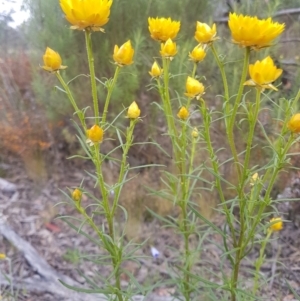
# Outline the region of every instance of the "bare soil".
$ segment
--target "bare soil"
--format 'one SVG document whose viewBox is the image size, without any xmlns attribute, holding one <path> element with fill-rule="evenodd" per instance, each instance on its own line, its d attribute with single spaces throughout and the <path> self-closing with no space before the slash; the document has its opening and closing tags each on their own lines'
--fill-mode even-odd
<svg viewBox="0 0 300 301">
<path fill-rule="evenodd" d="M 77 270 L 90 277 L 100 274 L 105 277 L 109 274 L 110 268 L 106 266 L 100 266 L 81 258 L 86 254 L 98 254 L 103 251 L 82 236 L 78 234 L 58 217 L 63 216 L 81 217 L 72 206 L 66 204 L 56 205 L 67 200 L 60 190 L 68 192 L 67 188 L 76 186 L 85 178 L 85 187 L 93 191 L 93 181 L 87 177 L 85 171 L 89 166 L 81 165 L 63 164 L 43 183 L 30 179 L 23 163 L 16 158 L 8 157 L 3 164 L 5 171 L 3 178 L 16 185 L 16 190 L 12 192 L 0 191 L 0 217 L 21 237 L 31 244 L 46 261 L 57 271 L 72 278 L 80 284 L 85 285 L 85 279 L 79 274 Z M 266 261 L 262 268 L 262 273 L 269 284 L 264 286 L 260 296 L 267 300 L 286 301 L 297 300 L 290 291 L 285 281 L 300 295 L 300 211 L 291 203 L 283 201 L 278 209 L 287 220 L 283 231 L 277 234 L 279 238 L 268 244 L 266 251 Z M 143 216 L 144 220 L 138 219 L 130 226 L 139 230 L 130 232 L 128 236 L 139 241 L 148 240 L 137 254 L 145 257 L 140 260 L 140 266 L 133 262 L 125 262 L 124 268 L 133 273 L 140 283 L 164 283 L 160 280 L 170 279 L 172 269 L 182 248 L 182 238 L 170 229 L 165 228 L 155 219 Z M 222 252 L 217 245 L 222 243 L 220 236 L 208 233 L 201 254 L 196 262 L 194 269 L 196 273 L 210 275 L 210 281 L 219 281 L 221 274 L 221 265 L 224 273 L 229 275 L 230 271 L 229 264 L 222 259 Z M 20 279 L 39 279 L 36 271 L 30 266 L 17 246 L 13 246 L 0 235 L 0 253 L 4 253 L 12 260 L 13 277 Z M 17 300 L 38 301 L 54 301 L 63 300 L 48 292 L 25 291 L 21 290 L 18 294 Z M 258 248 L 254 248 L 242 265 L 242 277 L 246 289 L 251 287 L 252 283 L 249 276 L 253 270 L 253 263 L 258 254 Z M 295 175 L 280 197 L 297 197 L 299 179 Z M 160 284 L 154 291 L 157 296 L 172 296 L 176 291 L 175 286 Z M 223 228 L 225 222 L 223 217 L 215 215 L 212 222 Z M 0 270 L 8 274 L 8 264 L 3 260 L 0 264 Z M 151 248 L 155 247 L 159 252 L 159 257 L 153 258 Z M 124 274 L 121 282 L 125 287 L 128 283 L 128 277 Z M 97 216 L 97 223 L 105 225 L 105 220 Z M 0 284 L 0 292 L 8 288 Z M 92 231 L 87 227 L 84 229 L 93 235 Z"/>
</svg>

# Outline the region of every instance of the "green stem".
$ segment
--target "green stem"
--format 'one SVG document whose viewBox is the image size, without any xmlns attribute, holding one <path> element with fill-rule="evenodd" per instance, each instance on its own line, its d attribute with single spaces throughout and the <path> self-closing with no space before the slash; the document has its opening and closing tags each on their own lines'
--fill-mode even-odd
<svg viewBox="0 0 300 301">
<path fill-rule="evenodd" d="M 260 270 L 264 260 L 264 255 L 266 246 L 272 233 L 273 232 L 268 230 L 266 238 L 263 241 L 260 250 L 259 258 L 256 260 L 255 265 L 255 272 L 253 289 L 253 293 L 255 296 L 257 291 L 259 284 L 258 286 L 259 274 Z"/>
<path fill-rule="evenodd" d="M 189 238 L 190 236 L 189 225 L 187 208 L 188 200 L 188 192 L 187 190 L 188 180 L 186 172 L 186 153 L 187 145 L 186 132 L 187 122 L 185 121 L 182 126 L 182 130 L 179 143 L 180 143 L 180 179 L 181 192 L 182 198 L 179 204 L 181 208 L 183 221 L 183 233 L 185 250 L 184 261 L 184 290 L 185 300 L 188 301 L 190 300 L 191 287 L 190 286 L 190 272 L 191 268 L 190 251 Z"/>
<path fill-rule="evenodd" d="M 245 236 L 245 212 L 246 204 L 247 200 L 244 195 L 244 187 L 247 177 L 251 151 L 254 134 L 255 126 L 257 122 L 258 115 L 260 106 L 260 100 L 261 90 L 257 88 L 256 97 L 256 101 L 254 107 L 254 113 L 252 113 L 253 108 L 251 106 L 250 110 L 249 117 L 248 115 L 250 125 L 247 142 L 246 151 L 243 169 L 242 177 L 240 178 L 238 195 L 239 195 L 240 204 L 239 209 L 240 207 L 240 233 L 238 242 L 236 248 L 237 248 L 236 255 L 234 270 L 232 281 L 232 289 L 233 289 L 232 293 L 234 294 L 237 287 L 239 268 L 240 263 L 243 257 L 243 249 L 244 251 L 243 245 L 246 246 L 243 243 L 245 239 L 244 234 Z"/>
<path fill-rule="evenodd" d="M 204 138 L 206 142 L 208 151 L 215 176 L 215 185 L 217 189 L 218 193 L 220 197 L 222 206 L 225 213 L 227 222 L 229 226 L 233 242 L 233 245 L 236 245 L 236 238 L 234 226 L 231 217 L 231 213 L 228 207 L 227 206 L 221 182 L 221 173 L 220 173 L 216 155 L 213 148 L 210 135 L 210 116 L 207 112 L 205 101 L 201 98 L 200 101 L 201 106 L 200 106 L 202 114 L 204 127 Z"/>
<path fill-rule="evenodd" d="M 194 62 L 193 67 L 192 73 L 191 76 L 193 78 L 195 78 L 197 68 L 198 64 Z"/>
<path fill-rule="evenodd" d="M 291 134 L 289 138 L 289 139 L 285 144 L 285 146 L 278 159 L 276 159 L 277 164 L 274 167 L 271 173 L 272 175 L 268 185 L 268 187 L 265 193 L 264 198 L 264 202 L 261 202 L 259 209 L 255 216 L 255 219 L 250 230 L 247 238 L 244 242 L 243 246 L 246 247 L 251 239 L 255 234 L 256 229 L 259 223 L 261 222 L 263 213 L 265 212 L 265 208 L 270 205 L 270 195 L 279 173 L 284 163 L 284 159 L 286 155 L 294 140 L 293 136 Z M 262 179 L 262 183 L 266 183 L 266 182 L 268 178 L 269 172 L 267 172 Z M 270 169 L 267 170 L 270 171 Z"/>
<path fill-rule="evenodd" d="M 279 158 L 276 160 L 277 164 L 275 167 L 268 185 L 268 187 L 265 194 L 264 199 L 268 201 L 274 185 L 276 181 L 277 176 L 280 170 L 282 169 L 285 157 L 288 151 L 292 144 L 293 144 L 294 140 L 293 134 L 290 134 L 290 136 L 282 151 L 281 152 L 276 154 Z M 281 147 L 280 145 L 279 148 Z"/>
<path fill-rule="evenodd" d="M 107 88 L 108 90 L 107 96 L 105 102 L 102 119 L 101 124 L 103 126 L 105 124 L 108 111 L 108 108 L 112 93 L 116 83 L 118 76 L 120 72 L 121 68 L 120 66 L 117 66 L 115 72 L 113 79 L 111 83 Z"/>
<path fill-rule="evenodd" d="M 174 118 L 171 104 L 170 100 L 169 87 L 169 68 L 170 60 L 166 58 L 163 58 L 163 64 L 164 86 L 162 98 L 164 105 L 165 110 L 165 114 L 167 121 L 169 133 L 172 142 L 174 157 L 175 155 L 176 165 L 180 168 L 177 164 L 180 164 L 179 159 L 180 155 L 177 149 L 178 148 L 177 143 L 177 130 L 175 126 Z"/>
<path fill-rule="evenodd" d="M 242 74 L 238 92 L 232 110 L 230 110 L 230 105 L 228 101 L 226 105 L 225 106 L 225 112 L 227 117 L 225 118 L 229 118 L 229 122 L 227 127 L 226 128 L 228 140 L 233 156 L 239 177 L 241 176 L 241 168 L 240 166 L 237 152 L 234 139 L 234 127 L 236 119 L 236 115 L 242 99 L 244 88 L 244 83 L 246 79 L 247 75 L 250 53 L 250 47 L 246 47 L 244 61 Z"/>
<path fill-rule="evenodd" d="M 252 113 L 252 106 L 251 109 L 250 116 L 248 116 L 250 125 L 249 131 L 246 148 L 243 170 L 242 183 L 240 183 L 241 187 L 240 189 L 243 190 L 246 179 L 247 179 L 248 169 L 250 161 L 250 157 L 255 128 L 258 119 L 258 115 L 260 107 L 261 95 L 261 91 L 258 87 L 256 90 L 256 99 L 254 109 L 254 113 Z"/>
<path fill-rule="evenodd" d="M 102 205 L 105 212 L 106 219 L 107 219 L 109 235 L 113 244 L 108 250 L 110 253 L 113 266 L 115 273 L 115 286 L 117 290 L 116 293 L 119 301 L 123 301 L 123 298 L 121 292 L 120 270 L 119 249 L 116 243 L 115 235 L 114 222 L 114 214 L 113 210 L 114 209 L 110 210 L 108 195 L 103 176 L 102 167 L 102 161 L 100 155 L 100 144 L 96 144 L 94 147 L 95 155 L 95 162 L 97 174 L 98 181 L 100 189 L 100 193 L 102 194 Z M 102 237 L 102 242 L 104 238 L 106 242 L 106 238 Z"/>
<path fill-rule="evenodd" d="M 99 125 L 99 110 L 97 93 L 96 78 L 95 76 L 94 61 L 92 46 L 92 42 L 91 37 L 92 32 L 91 31 L 86 29 L 85 32 L 86 47 L 89 67 L 91 84 L 92 94 L 93 104 L 94 108 L 95 124 Z"/>
<path fill-rule="evenodd" d="M 121 291 L 120 271 L 118 259 L 118 249 L 116 245 L 115 246 L 115 241 L 113 241 L 114 245 L 110 242 L 98 228 L 95 224 L 92 218 L 87 214 L 83 208 L 82 207 L 80 211 L 85 218 L 93 229 L 97 234 L 106 247 L 106 249 L 110 254 L 113 266 L 115 273 L 115 286 L 116 290 L 115 294 L 117 295 L 119 301 L 123 301 L 123 297 Z"/>
<path fill-rule="evenodd" d="M 192 137 L 192 145 L 190 157 L 189 168 L 188 174 L 189 176 L 187 183 L 187 191 L 189 191 L 190 183 L 190 177 L 193 172 L 193 166 L 195 154 L 196 144 L 197 138 Z"/>
<path fill-rule="evenodd" d="M 76 114 L 77 114 L 82 126 L 85 131 L 86 129 L 86 127 L 85 120 L 83 112 L 79 109 L 73 96 L 70 90 L 68 85 L 66 84 L 64 80 L 61 76 L 59 72 L 60 71 L 55 72 L 55 73 L 57 77 L 64 89 L 67 94 L 68 97 L 71 103 Z"/>
<path fill-rule="evenodd" d="M 127 171 L 127 155 L 133 141 L 133 134 L 134 128 L 136 124 L 138 121 L 138 119 L 130 119 L 130 125 L 128 129 L 127 127 L 126 142 L 124 149 L 123 147 L 123 152 L 120 170 L 117 188 L 115 190 L 115 194 L 113 203 L 111 211 L 111 216 L 113 217 L 115 213 L 115 211 L 118 205 L 118 201 L 120 196 L 121 190 L 123 186 L 125 172 Z"/>
<path fill-rule="evenodd" d="M 225 101 L 226 103 L 229 102 L 229 89 L 226 75 L 224 65 L 220 60 L 214 45 L 212 42 L 211 48 L 215 59 L 220 70 L 223 83 L 224 91 L 225 93 L 224 98 L 225 96 Z M 227 120 L 227 115 L 226 118 Z"/>
</svg>

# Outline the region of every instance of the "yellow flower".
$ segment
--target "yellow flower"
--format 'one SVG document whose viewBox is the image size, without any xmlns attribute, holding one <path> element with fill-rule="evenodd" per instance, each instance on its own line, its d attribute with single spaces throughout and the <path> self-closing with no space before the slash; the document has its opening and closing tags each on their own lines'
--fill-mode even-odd
<svg viewBox="0 0 300 301">
<path fill-rule="evenodd" d="M 188 77 L 186 83 L 186 91 L 185 95 L 191 98 L 195 98 L 193 97 L 199 98 L 204 92 L 204 87 L 202 83 L 201 83 L 197 80 L 191 77 Z"/>
<path fill-rule="evenodd" d="M 206 53 L 204 49 L 201 45 L 197 45 L 192 51 L 193 52 L 189 53 L 189 57 L 196 63 L 199 63 L 200 62 L 205 58 L 206 54 Z"/>
<path fill-rule="evenodd" d="M 199 135 L 199 134 L 198 130 L 195 126 L 191 134 L 194 139 L 197 139 Z"/>
<path fill-rule="evenodd" d="M 266 89 L 272 89 L 276 91 L 277 91 L 277 88 L 272 85 L 271 83 L 275 81 L 282 73 L 282 69 L 277 69 L 271 57 L 269 56 L 267 57 L 261 61 L 256 61 L 255 64 L 250 64 L 249 67 L 249 72 L 251 79 L 245 82 L 244 85 L 255 86 L 263 90 Z"/>
<path fill-rule="evenodd" d="M 152 18 L 148 18 L 149 29 L 151 36 L 153 39 L 158 41 L 165 42 L 169 39 L 174 39 L 177 35 L 179 31 L 180 27 L 180 22 L 178 21 L 172 21 L 171 18 L 165 19 L 167 18 Z"/>
<path fill-rule="evenodd" d="M 140 110 L 136 102 L 135 101 L 129 106 L 127 114 L 127 117 L 131 119 L 135 119 L 139 117 L 140 115 Z"/>
<path fill-rule="evenodd" d="M 162 75 L 163 71 L 157 63 L 156 61 L 155 61 L 152 66 L 151 71 L 148 73 L 153 77 L 158 77 Z"/>
<path fill-rule="evenodd" d="M 253 186 L 254 186 L 257 181 L 259 178 L 258 173 L 254 173 L 251 178 L 250 181 L 250 185 Z"/>
<path fill-rule="evenodd" d="M 186 120 L 189 116 L 189 112 L 186 107 L 182 106 L 179 111 L 177 115 L 177 117 L 183 120 Z"/>
<path fill-rule="evenodd" d="M 212 27 L 205 23 L 202 23 L 198 21 L 196 26 L 195 39 L 200 43 L 204 44 L 208 44 L 212 42 L 217 39 L 216 36 L 216 26 L 214 23 Z"/>
<path fill-rule="evenodd" d="M 91 128 L 86 131 L 87 133 L 87 138 L 88 138 L 86 142 L 91 145 L 91 146 L 95 144 L 100 143 L 103 141 L 103 137 L 104 133 L 103 129 L 97 125 L 93 125 Z"/>
<path fill-rule="evenodd" d="M 162 57 L 170 58 L 170 60 L 172 60 L 174 56 L 175 56 L 177 52 L 176 43 L 174 42 L 170 39 L 169 39 L 163 44 L 162 42 L 161 46 L 161 50 L 160 53 Z"/>
<path fill-rule="evenodd" d="M 298 114 L 293 115 L 289 121 L 287 125 L 288 128 L 291 132 L 296 133 L 300 133 L 300 113 L 296 113 Z"/>
<path fill-rule="evenodd" d="M 4 253 L 0 253 L 0 260 L 2 260 L 6 259 L 6 255 Z"/>
<path fill-rule="evenodd" d="M 48 47 L 47 47 L 44 55 L 43 56 L 44 66 L 42 66 L 43 69 L 47 71 L 52 72 L 67 68 L 67 67 L 62 65 L 62 61 L 60 56 L 59 53 L 55 52 L 55 51 Z"/>
<path fill-rule="evenodd" d="M 113 58 L 116 63 L 117 64 L 122 67 L 123 66 L 132 64 L 133 62 L 134 49 L 132 48 L 130 40 L 127 41 L 127 42 L 123 44 L 120 48 L 116 45 L 115 44 Z"/>
<path fill-rule="evenodd" d="M 82 197 L 82 193 L 77 187 L 72 193 L 72 197 L 75 202 L 80 202 Z"/>
<path fill-rule="evenodd" d="M 270 221 L 269 231 L 270 231 L 274 232 L 279 231 L 283 229 L 283 222 L 281 217 L 276 217 L 278 218 L 272 218 Z"/>
<path fill-rule="evenodd" d="M 109 21 L 110 9 L 112 4 L 112 0 L 60 0 L 60 5 L 62 9 L 66 16 L 66 19 L 72 24 L 71 29 L 75 29 L 82 30 L 89 28 L 95 31 L 104 31 L 102 27 Z"/>
<path fill-rule="evenodd" d="M 229 19 L 228 24 L 231 31 L 233 42 L 243 47 L 250 47 L 254 49 L 258 49 L 270 46 L 271 42 L 284 30 L 285 24 L 281 24 L 277 22 L 274 23 L 271 18 L 259 20 L 257 17 L 253 17 L 241 15 L 237 15 L 236 13 L 229 13 Z"/>
</svg>

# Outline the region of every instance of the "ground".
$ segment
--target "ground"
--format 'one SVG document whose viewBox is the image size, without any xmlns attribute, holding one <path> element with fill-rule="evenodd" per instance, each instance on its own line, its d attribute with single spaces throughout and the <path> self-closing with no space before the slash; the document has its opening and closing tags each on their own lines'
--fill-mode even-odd
<svg viewBox="0 0 300 301">
<path fill-rule="evenodd" d="M 79 257 L 85 254 L 94 254 L 99 252 L 98 247 L 94 245 L 84 237 L 79 235 L 58 217 L 64 215 L 80 217 L 72 206 L 65 204 L 56 205 L 66 199 L 61 190 L 67 191 L 66 187 L 70 187 L 78 185 L 85 174 L 84 170 L 70 164 L 61 167 L 60 172 L 53 174 L 42 184 L 33 181 L 29 178 L 22 162 L 15 158 L 9 158 L 3 165 L 5 179 L 16 185 L 16 191 L 0 191 L 0 218 L 16 233 L 36 249 L 40 257 L 44 258 L 58 273 L 69 277 L 81 284 L 85 284 L 84 278 L 78 273 L 77 269 L 83 271 L 84 275 L 92 276 L 98 273 L 105 277 L 109 272 L 109 268 L 105 266 L 98 266 Z M 286 281 L 300 295 L 300 227 L 297 212 L 291 210 L 291 205 L 286 201 L 282 201 L 279 209 L 283 214 L 284 218 L 291 220 L 284 223 L 284 230 L 278 233 L 278 237 L 267 246 L 266 253 L 266 261 L 262 268 L 262 272 L 268 283 L 261 292 L 261 296 L 266 300 L 286 301 L 297 300 L 287 287 Z M 149 219 L 138 225 L 141 234 L 138 240 L 150 239 L 136 255 L 146 255 L 140 260 L 141 266 L 129 261 L 124 264 L 124 268 L 133 273 L 140 283 L 151 282 L 160 283 L 160 279 L 169 279 L 172 273 L 172 267 L 176 262 L 176 258 L 182 247 L 180 236 L 170 229 L 164 228 L 156 219 Z M 207 232 L 207 239 L 202 247 L 201 260 L 197 261 L 194 267 L 195 272 L 203 274 L 205 270 L 212 275 L 210 281 L 217 281 L 220 274 L 220 265 L 223 265 L 223 271 L 228 274 L 230 270 L 228 263 L 222 259 L 220 250 L 217 246 L 222 240 L 218 235 Z M 0 253 L 4 253 L 11 259 L 14 279 L 39 279 L 39 275 L 25 258 L 18 246 L 13 246 L 0 234 Z M 53 301 L 62 300 L 52 293 L 20 290 L 16 300 L 25 301 Z M 247 280 L 253 269 L 253 263 L 259 251 L 255 247 L 253 251 L 243 263 L 242 268 L 242 275 L 246 287 L 251 287 L 251 281 Z M 175 286 L 162 285 L 154 289 L 157 299 L 170 296 L 175 292 Z M 290 197 L 297 184 L 295 180 L 283 193 L 283 198 Z M 215 215 L 212 221 L 218 226 L 223 228 L 225 221 L 221 216 Z M 0 270 L 8 274 L 8 264 L 3 260 L 0 264 Z M 153 258 L 151 251 L 151 247 L 159 251 L 158 258 Z M 124 274 L 121 281 L 125 287 L 128 282 L 128 277 Z M 8 288 L 4 284 L 0 285 L 0 292 Z M 99 217 L 98 222 L 106 224 L 104 220 Z M 86 185 L 92 188 L 93 184 L 87 181 Z M 200 300 L 210 300 L 204 297 Z"/>
</svg>

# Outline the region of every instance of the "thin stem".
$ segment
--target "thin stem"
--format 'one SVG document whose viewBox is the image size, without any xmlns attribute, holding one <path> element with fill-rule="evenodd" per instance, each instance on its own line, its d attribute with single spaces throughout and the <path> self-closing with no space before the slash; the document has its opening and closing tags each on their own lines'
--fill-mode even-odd
<svg viewBox="0 0 300 301">
<path fill-rule="evenodd" d="M 186 172 L 186 150 L 187 146 L 186 131 L 187 123 L 183 122 L 182 126 L 182 130 L 180 138 L 180 180 L 181 192 L 182 198 L 179 204 L 181 208 L 183 220 L 183 233 L 185 250 L 184 261 L 184 266 L 185 268 L 183 273 L 184 275 L 184 290 L 185 300 L 188 301 L 190 300 L 190 294 L 191 290 L 189 282 L 190 282 L 190 271 L 191 267 L 190 254 L 189 235 L 190 236 L 188 216 L 187 207 L 188 200 L 187 195 L 188 195 L 187 190 L 188 180 Z"/>
<path fill-rule="evenodd" d="M 204 100 L 201 97 L 200 102 L 201 106 L 200 106 L 203 119 L 204 129 L 204 138 L 206 142 L 208 151 L 212 165 L 214 174 L 215 174 L 215 187 L 216 187 L 220 197 L 222 206 L 226 216 L 226 219 L 228 223 L 230 230 L 233 242 L 233 245 L 236 245 L 236 239 L 234 226 L 232 222 L 231 216 L 231 212 L 227 206 L 221 182 L 221 174 L 219 170 L 219 166 L 217 161 L 217 157 L 213 148 L 210 135 L 210 116 L 207 111 L 206 105 Z"/>
<path fill-rule="evenodd" d="M 260 106 L 260 101 L 261 91 L 258 87 L 256 90 L 256 101 L 254 105 L 254 112 L 252 112 L 253 108 L 250 108 L 250 112 L 248 117 L 250 125 L 247 142 L 246 148 L 246 152 L 244 162 L 242 175 L 239 182 L 239 189 L 238 193 L 240 202 L 240 228 L 239 239 L 236 248 L 237 248 L 236 252 L 235 261 L 232 279 L 232 292 L 231 290 L 233 300 L 235 300 L 235 293 L 237 286 L 238 279 L 240 266 L 241 261 L 244 255 L 243 253 L 245 244 L 244 245 L 245 235 L 245 212 L 246 204 L 247 200 L 244 195 L 244 187 L 247 177 L 251 151 L 254 134 L 255 126 L 257 122 L 258 115 Z"/>
<path fill-rule="evenodd" d="M 89 67 L 91 84 L 92 94 L 93 104 L 94 108 L 95 124 L 99 125 L 99 110 L 97 93 L 96 78 L 95 76 L 94 61 L 92 46 L 92 42 L 91 37 L 92 32 L 91 31 L 86 29 L 85 32 L 86 47 Z"/>
<path fill-rule="evenodd" d="M 253 293 L 255 296 L 257 291 L 259 284 L 258 286 L 259 274 L 260 270 L 264 260 L 264 255 L 266 246 L 272 233 L 272 231 L 268 230 L 266 238 L 262 241 L 262 243 L 259 254 L 259 258 L 256 260 L 255 265 L 255 272 L 253 288 Z"/>
<path fill-rule="evenodd" d="M 114 199 L 111 211 L 111 215 L 114 216 L 116 208 L 117 208 L 118 202 L 123 185 L 122 184 L 124 180 L 124 176 L 126 171 L 127 171 L 127 155 L 130 148 L 132 144 L 133 138 L 133 134 L 134 128 L 136 124 L 138 121 L 138 119 L 130 119 L 130 125 L 128 129 L 127 127 L 126 142 L 125 147 L 123 147 L 123 152 L 120 170 L 117 188 L 116 187 Z"/>
<path fill-rule="evenodd" d="M 264 198 L 266 200 L 268 200 L 270 197 L 271 192 L 276 181 L 277 176 L 279 171 L 282 169 L 284 161 L 283 159 L 284 159 L 288 151 L 292 144 L 293 144 L 294 140 L 293 134 L 291 134 L 289 138 L 282 151 L 279 151 L 276 155 L 279 157 L 277 161 L 276 159 L 277 164 L 274 168 L 274 172 L 273 172 L 266 191 Z"/>
<path fill-rule="evenodd" d="M 85 120 L 83 112 L 79 109 L 69 87 L 65 82 L 61 75 L 60 75 L 59 71 L 55 72 L 55 73 L 57 77 L 64 89 L 67 94 L 68 97 L 71 103 L 76 114 L 77 114 L 82 126 L 85 131 L 86 129 L 86 127 Z"/>
<path fill-rule="evenodd" d="M 177 150 L 177 128 L 176 130 L 173 114 L 170 100 L 169 89 L 169 68 L 170 60 L 166 58 L 163 58 L 164 86 L 162 98 L 163 102 L 164 102 L 165 114 L 167 121 L 169 133 L 171 139 L 176 162 L 177 166 L 179 163 L 179 154 Z"/>
<path fill-rule="evenodd" d="M 120 270 L 120 263 L 118 259 L 119 249 L 116 243 L 115 234 L 114 218 L 114 214 L 113 209 L 110 209 L 107 190 L 105 186 L 102 169 L 102 161 L 100 157 L 100 144 L 94 145 L 95 156 L 95 160 L 94 162 L 96 166 L 97 175 L 100 191 L 102 195 L 102 203 L 105 213 L 108 225 L 109 235 L 113 244 L 108 250 L 111 256 L 113 266 L 115 273 L 115 286 L 117 290 L 116 294 L 119 301 L 124 301 L 121 293 Z M 102 241 L 105 239 L 106 240 L 102 233 Z"/>
<path fill-rule="evenodd" d="M 254 113 L 250 112 L 250 116 L 248 116 L 250 125 L 249 131 L 246 148 L 246 152 L 244 162 L 243 170 L 242 183 L 240 183 L 241 189 L 242 190 L 243 190 L 244 184 L 247 178 L 248 168 L 250 160 L 250 156 L 252 147 L 252 145 L 254 134 L 255 127 L 258 119 L 258 115 L 260 107 L 261 95 L 261 91 L 258 87 L 256 90 L 256 101 L 254 107 Z"/>
<path fill-rule="evenodd" d="M 101 124 L 102 125 L 104 125 L 105 124 L 108 111 L 108 108 L 112 93 L 116 83 L 119 73 L 121 69 L 121 67 L 117 65 L 114 76 L 112 81 L 107 88 L 108 89 L 107 96 L 105 102 L 102 119 Z"/>
<path fill-rule="evenodd" d="M 224 94 L 225 100 L 225 102 L 229 102 L 229 89 L 226 75 L 224 65 L 219 58 L 218 54 L 213 43 L 212 42 L 211 48 L 216 61 L 221 73 L 225 95 Z"/>
<path fill-rule="evenodd" d="M 232 110 L 230 110 L 230 105 L 228 101 L 225 107 L 226 118 L 229 118 L 229 122 L 227 127 L 226 128 L 226 129 L 228 140 L 232 153 L 235 162 L 236 168 L 240 179 L 241 173 L 241 166 L 240 166 L 236 148 L 234 138 L 234 127 L 236 119 L 236 115 L 242 99 L 244 87 L 244 83 L 246 79 L 248 69 L 250 53 L 250 47 L 246 47 L 244 59 L 243 69 L 241 77 L 241 79 L 238 92 Z"/>
<path fill-rule="evenodd" d="M 190 157 L 189 168 L 188 174 L 189 176 L 187 183 L 187 191 L 189 191 L 190 183 L 190 177 L 193 172 L 193 166 L 195 154 L 196 144 L 197 139 L 193 137 L 192 138 L 192 145 Z"/>
<path fill-rule="evenodd" d="M 196 73 L 198 64 L 194 62 L 193 67 L 192 73 L 191 76 L 193 78 L 195 78 Z"/>
<path fill-rule="evenodd" d="M 95 224 L 93 220 L 85 211 L 86 210 L 81 210 L 82 215 L 84 216 L 90 225 L 98 235 L 100 239 L 105 245 L 107 250 L 110 254 L 113 266 L 115 273 L 115 280 L 116 280 L 115 284 L 115 288 L 117 289 L 115 293 L 117 296 L 119 301 L 123 301 L 123 297 L 121 291 L 120 271 L 119 266 L 120 265 L 117 259 L 116 260 L 118 253 L 118 249 L 115 244 L 113 246 L 110 241 L 106 239 L 102 232 L 101 232 Z"/>
</svg>

